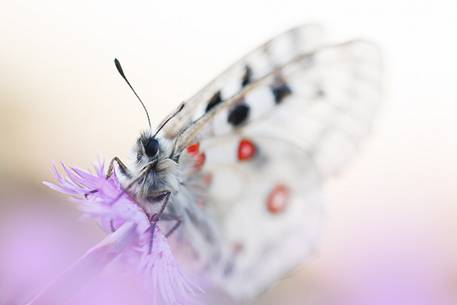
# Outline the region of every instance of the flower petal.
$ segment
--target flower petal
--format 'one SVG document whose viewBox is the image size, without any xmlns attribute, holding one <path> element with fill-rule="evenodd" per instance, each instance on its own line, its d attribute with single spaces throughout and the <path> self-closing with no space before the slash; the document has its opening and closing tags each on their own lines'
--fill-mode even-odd
<svg viewBox="0 0 457 305">
<path fill-rule="evenodd" d="M 172 304 L 177 305 L 188 304 L 193 295 L 202 290 L 185 277 L 174 257 L 165 237 L 157 226 L 153 236 L 153 249 L 149 249 L 151 235 L 150 231 L 151 225 L 147 216 L 137 203 L 123 189 L 115 173 L 107 180 L 103 162 L 99 162 L 95 167 L 94 173 L 61 164 L 66 176 L 62 176 L 54 165 L 53 172 L 58 184 L 43 182 L 46 186 L 59 192 L 72 196 L 72 201 L 76 203 L 84 216 L 96 219 L 103 229 L 110 234 L 106 239 L 90 250 L 74 265 L 69 269 L 95 261 L 100 264 L 93 268 L 95 274 L 116 256 L 122 257 L 122 261 L 128 262 L 133 268 L 138 270 L 148 291 L 150 291 L 153 304 Z M 126 229 L 128 233 L 128 239 L 124 234 Z"/>
</svg>

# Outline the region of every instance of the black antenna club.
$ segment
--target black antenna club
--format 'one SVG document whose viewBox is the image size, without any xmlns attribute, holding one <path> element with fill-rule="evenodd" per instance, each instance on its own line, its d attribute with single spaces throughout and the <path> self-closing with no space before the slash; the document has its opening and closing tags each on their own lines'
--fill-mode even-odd
<svg viewBox="0 0 457 305">
<path fill-rule="evenodd" d="M 121 76 L 126 82 L 137 98 L 143 107 L 147 117 L 148 123 L 150 129 L 152 128 L 151 125 L 150 117 L 147 109 L 145 105 L 127 78 L 119 61 L 116 57 L 114 60 L 114 62 L 117 69 L 117 70 Z"/>
</svg>

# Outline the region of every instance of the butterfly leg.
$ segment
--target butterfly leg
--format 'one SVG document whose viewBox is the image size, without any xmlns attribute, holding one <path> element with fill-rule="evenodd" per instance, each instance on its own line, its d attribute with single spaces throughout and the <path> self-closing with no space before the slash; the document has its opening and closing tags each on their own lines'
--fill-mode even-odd
<svg viewBox="0 0 457 305">
<path fill-rule="evenodd" d="M 114 171 L 114 162 L 117 162 L 119 166 L 121 174 L 122 174 L 130 178 L 132 176 L 128 168 L 118 157 L 114 157 L 111 161 L 107 172 L 106 179 L 108 179 L 113 175 Z M 97 190 L 99 189 L 94 189 L 84 194 L 85 198 L 87 199 L 89 195 L 93 194 L 99 191 Z"/>
<path fill-rule="evenodd" d="M 172 228 L 165 234 L 166 239 L 167 238 L 173 234 L 179 227 L 182 223 L 182 220 L 178 218 L 173 219 L 176 221 L 176 222 Z"/>
<path fill-rule="evenodd" d="M 179 227 L 182 223 L 182 220 L 177 216 L 171 215 L 173 214 L 163 213 L 159 220 L 161 222 L 169 222 L 174 221 L 175 223 L 168 231 L 165 235 L 167 238 L 173 234 Z"/>
<path fill-rule="evenodd" d="M 158 222 L 162 216 L 164 212 L 169 201 L 169 200 L 171 193 L 170 191 L 163 191 L 165 192 L 161 192 L 158 196 L 156 196 L 157 199 L 161 199 L 163 202 L 161 207 L 158 213 L 152 215 L 150 220 L 151 222 L 151 235 L 148 254 L 149 253 L 150 254 L 152 250 L 154 234 Z"/>
<path fill-rule="evenodd" d="M 128 168 L 118 157 L 114 157 L 111 161 L 109 165 L 109 166 L 106 177 L 107 179 L 111 177 L 113 175 L 114 171 L 114 163 L 116 162 L 118 165 L 121 173 L 126 176 L 130 178 L 132 176 L 129 169 Z"/>
</svg>

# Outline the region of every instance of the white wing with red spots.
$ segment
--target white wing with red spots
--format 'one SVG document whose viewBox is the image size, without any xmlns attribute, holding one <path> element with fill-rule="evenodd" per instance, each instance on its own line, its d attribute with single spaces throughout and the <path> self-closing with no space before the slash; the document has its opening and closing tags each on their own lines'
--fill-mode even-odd
<svg viewBox="0 0 457 305">
<path fill-rule="evenodd" d="M 177 151 L 181 152 L 194 143 L 199 143 L 199 147 L 191 146 L 190 150 L 196 157 L 198 171 L 210 182 L 204 204 L 210 228 L 215 228 L 219 241 L 215 243 L 211 263 L 211 273 L 217 282 L 237 298 L 249 298 L 257 295 L 300 263 L 311 251 L 319 231 L 322 205 L 321 185 L 325 178 L 339 170 L 354 155 L 361 140 L 369 130 L 381 96 L 381 58 L 376 45 L 362 41 L 352 41 L 333 45 L 324 43 L 319 39 L 310 39 L 307 43 L 293 44 L 297 37 L 307 37 L 306 27 L 286 32 L 250 54 L 192 98 L 164 133 L 177 138 Z M 203 245 L 199 250 L 208 251 Z"/>
<path fill-rule="evenodd" d="M 381 97 L 381 83 L 382 75 L 379 51 L 373 44 L 362 41 L 354 41 L 341 44 L 324 46 L 307 54 L 302 54 L 272 73 L 248 85 L 240 92 L 231 98 L 220 103 L 186 129 L 177 140 L 178 151 L 194 142 L 235 132 L 248 128 L 269 129 L 281 139 L 285 136 L 307 148 L 317 146 L 315 142 L 319 142 L 319 153 L 314 153 L 321 159 L 325 155 L 323 172 L 327 174 L 336 171 L 346 160 L 361 139 L 368 131 Z M 341 155 L 327 157 L 333 148 L 328 149 L 325 145 L 341 141 Z M 331 137 L 332 141 L 321 141 Z"/>
<path fill-rule="evenodd" d="M 206 157 L 203 171 L 211 175 L 211 182 L 208 189 L 209 193 L 206 204 L 213 216 L 211 225 L 217 230 L 220 240 L 219 259 L 214 260 L 210 269 L 213 279 L 232 295 L 238 298 L 253 298 L 298 265 L 312 252 L 321 226 L 322 207 L 321 180 L 313 159 L 300 147 L 278 139 L 253 134 L 241 136 L 229 136 L 203 141 L 200 146 Z"/>
<path fill-rule="evenodd" d="M 178 139 L 177 144 L 179 150 L 193 142 L 240 132 L 258 131 L 266 136 L 270 136 L 289 141 L 301 147 L 312 155 L 324 176 L 336 172 L 354 153 L 360 141 L 368 132 L 382 96 L 382 65 L 379 50 L 375 45 L 364 41 L 353 41 L 340 44 L 322 46 L 315 50 L 298 56 L 274 72 L 248 85 L 236 95 L 214 107 L 184 131 Z"/>
</svg>

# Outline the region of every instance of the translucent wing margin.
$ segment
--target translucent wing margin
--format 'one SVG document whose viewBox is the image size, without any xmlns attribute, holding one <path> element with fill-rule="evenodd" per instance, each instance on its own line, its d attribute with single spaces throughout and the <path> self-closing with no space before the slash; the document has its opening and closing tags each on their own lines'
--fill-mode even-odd
<svg viewBox="0 0 457 305">
<path fill-rule="evenodd" d="M 294 28 L 284 32 L 271 39 L 252 51 L 228 68 L 212 81 L 185 102 L 185 106 L 182 110 L 172 121 L 168 123 L 161 134 L 167 138 L 173 139 L 192 124 L 215 106 L 229 99 L 240 92 L 245 86 L 269 74 L 275 69 L 282 66 L 298 55 L 305 53 L 323 44 L 324 35 L 321 26 L 309 24 Z"/>
<path fill-rule="evenodd" d="M 382 99 L 382 64 L 379 49 L 374 45 L 365 41 L 353 41 L 342 44 L 323 48 L 309 55 L 308 69 L 304 69 L 297 63 L 286 66 L 281 72 L 292 92 L 284 99 L 280 106 L 268 111 L 264 111 L 261 116 L 253 119 L 243 127 L 246 134 L 259 134 L 269 137 L 275 137 L 301 147 L 313 160 L 321 176 L 326 177 L 342 169 L 349 159 L 355 155 L 360 142 L 369 131 L 377 109 Z"/>
<path fill-rule="evenodd" d="M 264 134 L 292 142 L 313 154 L 323 173 L 327 174 L 336 171 L 352 155 L 360 140 L 368 131 L 382 95 L 382 65 L 379 50 L 375 45 L 364 41 L 350 41 L 343 44 L 322 46 L 315 50 L 299 55 L 289 62 L 245 87 L 229 99 L 219 104 L 196 120 L 177 138 L 177 149 L 181 150 L 191 143 L 236 132 L 254 130 Z"/>
</svg>

